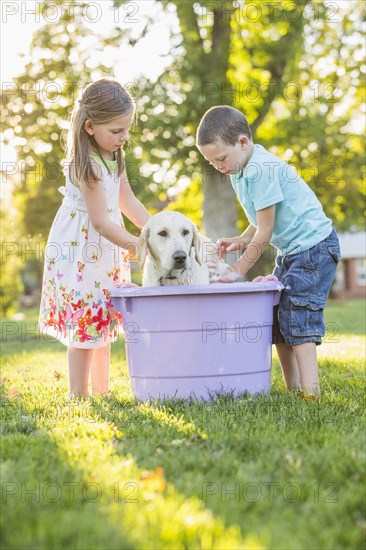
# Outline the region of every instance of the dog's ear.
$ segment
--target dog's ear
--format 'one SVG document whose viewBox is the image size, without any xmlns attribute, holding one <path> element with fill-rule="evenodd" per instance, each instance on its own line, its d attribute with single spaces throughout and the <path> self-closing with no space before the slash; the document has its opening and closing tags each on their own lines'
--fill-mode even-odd
<svg viewBox="0 0 366 550">
<path fill-rule="evenodd" d="M 192 245 L 190 245 L 194 248 L 195 254 L 195 258 L 198 264 L 202 266 L 201 247 L 201 242 L 199 234 L 197 229 L 195 225 L 193 223 L 193 236 Z"/>
<path fill-rule="evenodd" d="M 141 266 L 142 267 L 143 267 L 146 260 L 146 258 L 148 251 L 148 241 L 150 233 L 150 231 L 146 224 L 141 232 L 138 243 L 138 260 Z"/>
</svg>

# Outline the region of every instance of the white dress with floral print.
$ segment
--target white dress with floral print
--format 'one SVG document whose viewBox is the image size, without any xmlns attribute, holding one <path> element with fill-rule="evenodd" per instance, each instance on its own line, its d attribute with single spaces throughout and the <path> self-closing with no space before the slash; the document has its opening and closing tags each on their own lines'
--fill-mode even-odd
<svg viewBox="0 0 366 550">
<path fill-rule="evenodd" d="M 40 314 L 40 331 L 54 337 L 67 346 L 89 349 L 101 347 L 116 339 L 121 322 L 120 315 L 115 313 L 110 297 L 110 291 L 114 284 L 130 282 L 130 266 L 127 260 L 127 253 L 100 235 L 91 224 L 81 192 L 66 175 L 66 186 L 59 189 L 65 196 L 52 225 L 45 253 L 45 262 Z M 111 221 L 123 226 L 122 217 L 118 206 L 119 188 L 119 180 L 116 170 L 109 173 L 105 166 L 101 166 L 105 196 Z M 109 165 L 116 169 L 116 161 L 111 161 Z"/>
</svg>

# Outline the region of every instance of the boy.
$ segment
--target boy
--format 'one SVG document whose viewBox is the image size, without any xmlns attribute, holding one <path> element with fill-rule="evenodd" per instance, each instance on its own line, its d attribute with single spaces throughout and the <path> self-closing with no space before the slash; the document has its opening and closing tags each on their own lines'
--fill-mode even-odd
<svg viewBox="0 0 366 550">
<path fill-rule="evenodd" d="M 230 177 L 234 189 L 250 223 L 249 227 L 238 237 L 220 239 L 218 243 L 221 257 L 232 250 L 244 250 L 243 254 L 232 267 L 222 262 L 214 267 L 213 280 L 224 282 L 233 282 L 241 279 L 256 262 L 269 242 L 277 249 L 276 265 L 273 272 L 284 286 L 274 324 L 274 338 L 286 385 L 290 389 L 302 388 L 306 396 L 313 398 L 320 397 L 316 349 L 325 333 L 323 312 L 340 257 L 339 241 L 330 219 L 325 216 L 321 205 L 313 192 L 293 168 L 261 146 L 253 143 L 251 131 L 246 118 L 240 111 L 229 106 L 216 106 L 207 111 L 200 122 L 197 133 L 197 145 L 201 153 L 217 170 Z"/>
</svg>

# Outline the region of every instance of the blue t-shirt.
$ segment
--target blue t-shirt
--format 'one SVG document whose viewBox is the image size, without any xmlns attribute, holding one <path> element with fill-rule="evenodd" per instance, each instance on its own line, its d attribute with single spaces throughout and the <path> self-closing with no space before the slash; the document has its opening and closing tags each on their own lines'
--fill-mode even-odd
<svg viewBox="0 0 366 550">
<path fill-rule="evenodd" d="M 257 217 L 256 212 L 272 205 L 276 205 L 275 221 L 271 242 L 281 255 L 292 254 L 307 250 L 326 238 L 332 232 L 332 221 L 325 216 L 322 206 L 314 193 L 301 177 L 297 174 L 295 169 L 260 145 L 254 145 L 253 153 L 247 165 L 243 171 L 231 176 L 231 182 L 248 219 L 253 226 L 257 227 Z"/>
</svg>

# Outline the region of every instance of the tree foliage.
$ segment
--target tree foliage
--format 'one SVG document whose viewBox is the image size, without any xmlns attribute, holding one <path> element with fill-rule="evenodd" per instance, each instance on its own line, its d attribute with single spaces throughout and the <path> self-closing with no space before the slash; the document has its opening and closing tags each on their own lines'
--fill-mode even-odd
<svg viewBox="0 0 366 550">
<path fill-rule="evenodd" d="M 341 230 L 362 224 L 363 212 L 363 161 L 361 136 L 354 133 L 351 122 L 361 115 L 363 65 L 362 3 L 358 2 L 333 4 L 312 1 L 263 3 L 247 0 L 245 4 L 231 1 L 215 2 L 184 2 L 178 0 L 170 2 L 160 1 L 165 9 L 175 7 L 181 30 L 172 36 L 172 64 L 154 83 L 140 79 L 139 121 L 142 131 L 141 140 L 145 145 L 141 159 L 152 175 L 161 165 L 159 180 L 169 191 L 172 177 L 182 185 L 189 185 L 184 197 L 195 197 L 195 185 L 189 184 L 198 176 L 202 182 L 202 204 L 199 211 L 189 213 L 203 220 L 206 231 L 212 237 L 222 235 L 222 231 L 234 232 L 237 217 L 234 197 L 229 181 L 206 164 L 195 148 L 195 134 L 200 118 L 209 107 L 219 104 L 229 104 L 244 111 L 252 127 L 255 139 L 295 166 L 319 197 L 327 213 Z M 193 200 L 196 210 L 200 204 Z M 118 0 L 115 5 L 126 3 Z"/>
<path fill-rule="evenodd" d="M 2 239 L 2 254 L 0 272 L 0 312 L 2 316 L 8 315 L 12 310 L 21 291 L 21 285 L 20 272 L 22 268 L 21 257 L 19 246 L 19 233 L 14 219 L 12 219 L 12 213 L 10 209 L 2 207 L 0 214 L 0 223 Z"/>
<path fill-rule="evenodd" d="M 113 76 L 112 63 L 107 66 L 98 61 L 99 54 L 107 47 L 115 51 L 126 38 L 119 28 L 107 40 L 86 28 L 82 15 L 83 3 L 69 3 L 75 6 L 74 10 L 63 10 L 59 22 L 46 24 L 34 34 L 28 62 L 23 73 L 3 88 L 2 98 L 3 114 L 2 120 L 6 142 L 12 141 L 17 147 L 18 161 L 15 167 L 9 169 L 15 182 L 14 199 L 14 206 L 18 208 L 23 226 L 24 234 L 41 235 L 41 239 L 46 239 L 53 219 L 60 204 L 62 197 L 58 191 L 58 187 L 64 184 L 63 163 L 69 114 L 76 99 L 87 84 L 103 76 Z M 152 193 L 136 176 L 137 164 L 130 148 L 127 152 L 127 165 L 132 178 L 139 186 L 138 193 L 145 202 L 151 201 Z M 57 0 L 56 4 L 62 4 L 62 0 Z"/>
<path fill-rule="evenodd" d="M 228 104 L 243 110 L 252 126 L 256 140 L 298 169 L 322 202 L 326 212 L 340 229 L 363 226 L 363 192 L 364 160 L 359 121 L 362 111 L 364 73 L 362 19 L 363 4 L 359 2 L 337 3 L 280 0 L 276 2 L 235 1 L 201 2 L 157 0 L 151 3 L 151 15 L 158 6 L 167 12 L 175 12 L 179 27 L 171 31 L 171 64 L 153 83 L 142 76 L 135 84 L 137 115 L 131 144 L 126 157 L 130 181 L 136 193 L 152 212 L 168 205 L 189 214 L 212 238 L 242 232 L 247 222 L 239 208 L 229 181 L 204 162 L 195 145 L 195 135 L 200 118 L 211 105 Z M 66 130 L 68 114 L 79 90 L 89 82 L 101 76 L 113 75 L 113 54 L 109 64 L 100 64 L 98 52 L 107 50 L 118 54 L 122 45 L 135 44 L 137 39 L 118 25 L 107 39 L 85 26 L 81 16 L 82 3 L 72 3 L 75 7 L 72 20 L 67 9 L 56 23 L 47 24 L 34 34 L 29 58 L 24 73 L 3 88 L 2 100 L 4 137 L 17 145 L 18 163 L 14 169 L 16 182 L 13 205 L 17 210 L 22 235 L 36 235 L 39 241 L 44 242 L 62 197 L 56 190 L 64 181 L 61 165 L 64 153 L 61 136 Z M 142 37 L 148 32 L 152 15 L 142 30 Z M 122 8 L 126 2 L 117 0 L 109 4 Z"/>
</svg>

